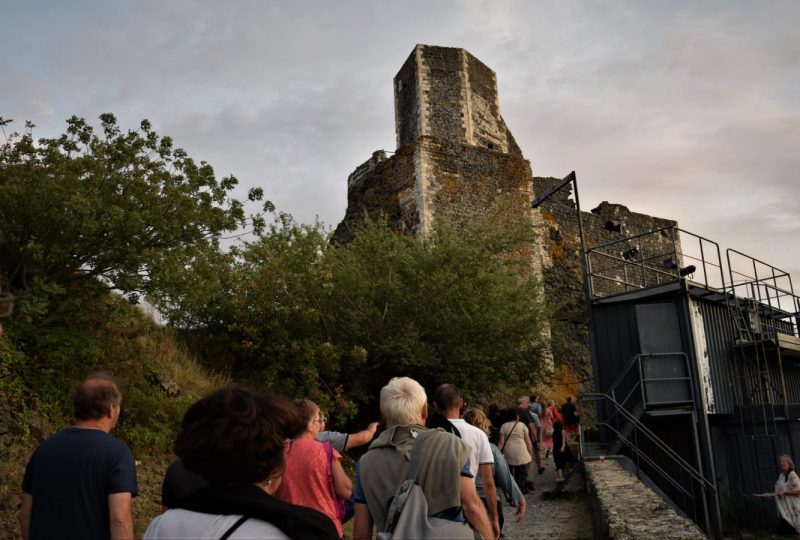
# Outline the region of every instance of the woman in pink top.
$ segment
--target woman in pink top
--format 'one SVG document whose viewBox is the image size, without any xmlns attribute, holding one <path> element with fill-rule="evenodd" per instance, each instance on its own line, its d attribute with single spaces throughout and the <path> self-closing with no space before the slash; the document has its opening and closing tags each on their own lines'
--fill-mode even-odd
<svg viewBox="0 0 800 540">
<path fill-rule="evenodd" d="M 541 419 L 541 446 L 546 449 L 545 459 L 553 452 L 553 442 L 554 424 L 557 419 L 558 412 L 554 406 L 552 400 L 547 400 L 543 419 Z"/>
<path fill-rule="evenodd" d="M 316 509 L 329 517 L 334 523 L 341 538 L 343 534 L 342 523 L 337 515 L 336 504 L 328 479 L 328 454 L 323 444 L 317 441 L 317 434 L 324 429 L 326 418 L 317 405 L 309 400 L 301 399 L 293 402 L 298 409 L 306 424 L 306 431 L 288 443 L 285 450 L 285 468 L 278 494 L 281 499 L 287 502 Z M 330 465 L 336 495 L 344 500 L 350 498 L 352 491 L 352 483 L 344 471 L 340 462 L 341 456 L 336 450 L 331 449 L 332 459 Z"/>
</svg>

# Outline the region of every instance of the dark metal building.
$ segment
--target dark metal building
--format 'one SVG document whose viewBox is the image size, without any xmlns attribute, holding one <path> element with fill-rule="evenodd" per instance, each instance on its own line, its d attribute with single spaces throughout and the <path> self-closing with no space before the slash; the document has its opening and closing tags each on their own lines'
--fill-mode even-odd
<svg viewBox="0 0 800 540">
<path fill-rule="evenodd" d="M 770 498 L 757 498 L 752 495 L 771 492 L 778 474 L 777 458 L 781 453 L 799 457 L 795 450 L 800 447 L 800 336 L 797 331 L 800 302 L 787 272 L 734 250 L 727 250 L 724 259 L 716 242 L 670 227 L 585 249 L 587 297 L 590 303 L 593 366 L 596 393 L 583 396 L 584 416 L 595 420 L 584 424 L 583 449 L 586 458 L 596 453 L 627 455 L 641 473 L 678 509 L 700 524 L 713 537 L 743 525 L 770 528 L 777 526 L 776 506 Z"/>
</svg>

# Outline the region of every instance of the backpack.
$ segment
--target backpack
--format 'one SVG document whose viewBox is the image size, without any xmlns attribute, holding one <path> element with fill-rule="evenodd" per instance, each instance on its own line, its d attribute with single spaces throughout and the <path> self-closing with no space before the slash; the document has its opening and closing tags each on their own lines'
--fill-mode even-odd
<svg viewBox="0 0 800 540">
<path fill-rule="evenodd" d="M 416 477 L 419 465 L 422 443 L 432 432 L 418 433 L 414 442 L 407 479 L 400 484 L 391 500 L 384 529 L 376 535 L 377 540 L 407 539 L 409 538 L 474 540 L 475 536 L 470 526 L 466 523 L 453 521 L 435 517 L 428 517 L 428 504 L 424 493 L 416 481 Z"/>
</svg>

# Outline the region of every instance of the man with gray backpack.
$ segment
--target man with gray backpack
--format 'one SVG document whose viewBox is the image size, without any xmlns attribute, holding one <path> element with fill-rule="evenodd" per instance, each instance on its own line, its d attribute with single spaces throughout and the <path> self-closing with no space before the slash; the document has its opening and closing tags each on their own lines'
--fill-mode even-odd
<svg viewBox="0 0 800 540">
<path fill-rule="evenodd" d="M 474 538 L 473 529 L 485 539 L 495 539 L 486 511 L 477 494 L 470 470 L 469 458 L 471 451 L 468 445 L 455 436 L 442 430 L 430 430 L 424 427 L 427 411 L 427 397 L 421 385 L 412 379 L 402 377 L 392 379 L 380 392 L 380 407 L 387 429 L 380 434 L 357 464 L 354 494 L 355 514 L 353 534 L 355 540 L 367 540 L 372 538 L 373 525 L 377 526 L 378 538 Z"/>
</svg>

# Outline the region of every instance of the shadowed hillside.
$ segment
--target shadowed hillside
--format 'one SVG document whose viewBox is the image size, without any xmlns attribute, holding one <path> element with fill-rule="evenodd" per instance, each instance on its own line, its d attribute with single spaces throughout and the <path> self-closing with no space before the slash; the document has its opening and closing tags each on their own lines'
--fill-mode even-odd
<svg viewBox="0 0 800 540">
<path fill-rule="evenodd" d="M 38 329 L 22 321 L 5 322 L 5 336 L 0 339 L 0 538 L 18 538 L 18 528 L 14 514 L 21 500 L 21 485 L 25 464 L 40 441 L 71 423 L 69 396 L 72 387 L 84 376 L 94 370 L 109 370 L 120 380 L 123 392 L 122 413 L 119 423 L 112 434 L 130 445 L 136 460 L 140 494 L 134 501 L 134 516 L 137 536 L 141 536 L 150 520 L 160 512 L 160 483 L 165 468 L 172 458 L 171 449 L 179 420 L 188 406 L 210 390 L 226 383 L 226 377 L 210 373 L 193 360 L 178 343 L 171 330 L 158 327 L 136 308 L 114 294 L 104 293 L 83 305 L 80 313 L 69 313 L 60 324 Z"/>
</svg>

